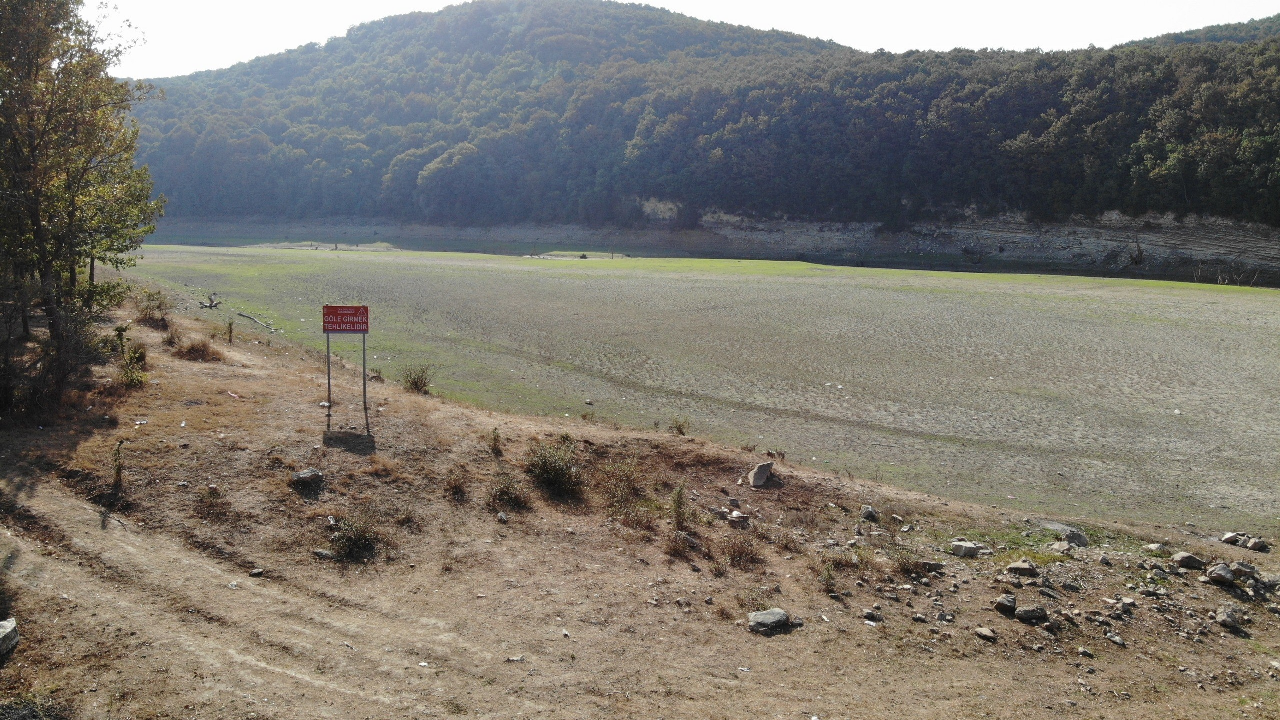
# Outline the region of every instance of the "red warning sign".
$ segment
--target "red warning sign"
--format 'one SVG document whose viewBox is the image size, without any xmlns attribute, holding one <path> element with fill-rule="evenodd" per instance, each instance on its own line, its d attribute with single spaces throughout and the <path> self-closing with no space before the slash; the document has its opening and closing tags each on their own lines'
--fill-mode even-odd
<svg viewBox="0 0 1280 720">
<path fill-rule="evenodd" d="M 323 332 L 330 333 L 368 334 L 369 311 L 367 306 L 352 306 L 324 305 L 323 310 Z"/>
</svg>

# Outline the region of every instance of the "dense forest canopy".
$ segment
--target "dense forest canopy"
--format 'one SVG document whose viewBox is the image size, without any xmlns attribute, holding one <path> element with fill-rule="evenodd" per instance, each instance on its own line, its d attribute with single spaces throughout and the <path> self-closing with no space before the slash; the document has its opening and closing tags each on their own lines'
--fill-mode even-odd
<svg viewBox="0 0 1280 720">
<path fill-rule="evenodd" d="M 1259 19 L 1254 19 L 1247 22 L 1209 26 L 1203 28 L 1167 34 L 1133 42 L 1128 44 L 1172 45 L 1186 43 L 1221 42 L 1253 42 L 1265 40 L 1280 35 L 1280 15 Z"/>
<path fill-rule="evenodd" d="M 586 0 L 481 0 L 431 13 L 408 14 L 354 27 L 345 36 L 219 70 L 155 81 L 167 98 L 139 107 L 141 153 L 174 215 L 205 217 L 375 217 L 462 224 L 525 222 L 633 223 L 642 220 L 639 199 L 657 198 L 680 206 L 679 221 L 691 224 L 710 209 L 752 217 L 899 222 L 966 212 L 1022 211 L 1042 220 L 1108 211 L 1192 213 L 1280 224 L 1280 39 L 1260 31 L 1245 42 L 1155 42 L 1063 52 L 984 50 L 865 52 L 794 35 L 700 21 L 646 6 Z M 1276 17 L 1254 25 L 1272 29 Z"/>
</svg>

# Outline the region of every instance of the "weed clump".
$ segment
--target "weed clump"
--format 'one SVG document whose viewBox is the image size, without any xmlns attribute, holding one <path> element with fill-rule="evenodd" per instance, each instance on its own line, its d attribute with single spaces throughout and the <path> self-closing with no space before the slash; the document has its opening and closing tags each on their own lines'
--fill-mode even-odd
<svg viewBox="0 0 1280 720">
<path fill-rule="evenodd" d="M 729 566 L 741 570 L 748 570 L 762 562 L 763 558 L 755 541 L 748 535 L 741 533 L 732 533 L 719 544 L 720 553 Z"/>
<path fill-rule="evenodd" d="M 224 521 L 233 514 L 231 504 L 217 485 L 210 484 L 198 493 L 195 505 L 195 514 L 200 518 L 211 521 Z"/>
<path fill-rule="evenodd" d="M 567 434 L 552 441 L 535 440 L 531 442 L 525 466 L 525 470 L 535 483 L 551 495 L 563 498 L 575 498 L 581 494 L 582 486 L 582 471 L 577 458 L 577 443 Z"/>
<path fill-rule="evenodd" d="M 688 506 L 684 484 L 682 483 L 676 487 L 671 496 L 669 507 L 669 512 L 673 528 L 678 531 L 683 531 L 687 530 L 690 513 L 690 509 Z"/>
<path fill-rule="evenodd" d="M 486 508 L 495 512 L 504 510 L 515 511 L 524 511 L 530 507 L 530 500 L 527 494 L 514 477 L 504 474 L 489 491 L 485 504 Z"/>
<path fill-rule="evenodd" d="M 444 486 L 444 495 L 447 499 L 456 504 L 464 504 L 468 501 L 469 495 L 468 483 L 466 475 L 460 472 L 451 472 L 446 479 Z"/>
<path fill-rule="evenodd" d="M 167 313 L 172 308 L 172 304 L 162 291 L 156 290 L 141 289 L 133 300 L 137 310 L 136 321 L 140 323 L 159 330 L 165 330 L 169 328 Z"/>
<path fill-rule="evenodd" d="M 330 545 L 336 559 L 347 561 L 365 561 L 375 556 L 379 547 L 383 542 L 383 538 L 373 523 L 364 518 L 349 519 L 345 518 L 337 522 L 337 528 L 330 537 Z"/>
<path fill-rule="evenodd" d="M 424 395 L 430 395 L 434 380 L 441 370 L 440 366 L 432 364 L 420 364 L 407 367 L 402 371 L 400 381 L 405 390 Z"/>
<path fill-rule="evenodd" d="M 184 344 L 173 352 L 174 356 L 184 360 L 199 362 L 221 362 L 224 358 L 223 353 L 215 348 L 205 338 Z"/>
<path fill-rule="evenodd" d="M 494 427 L 491 433 L 488 437 L 488 448 L 491 454 L 495 457 L 502 457 L 503 453 L 502 444 L 502 439 L 498 428 Z"/>
<path fill-rule="evenodd" d="M 653 509 L 643 504 L 644 496 L 639 484 L 639 471 L 637 461 L 633 456 L 607 462 L 595 471 L 595 485 L 605 501 L 609 516 L 614 518 L 625 527 L 652 532 L 656 524 L 656 514 Z"/>
</svg>

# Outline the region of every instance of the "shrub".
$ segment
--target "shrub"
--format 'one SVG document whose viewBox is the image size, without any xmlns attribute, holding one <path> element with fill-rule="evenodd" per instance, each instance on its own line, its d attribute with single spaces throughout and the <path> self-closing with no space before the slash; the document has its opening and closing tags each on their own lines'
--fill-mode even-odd
<svg viewBox="0 0 1280 720">
<path fill-rule="evenodd" d="M 577 443 L 570 437 L 565 435 L 553 441 L 533 440 L 530 446 L 525 466 L 526 471 L 536 484 L 552 495 L 564 498 L 572 498 L 580 495 L 582 487 L 582 475 L 577 456 Z"/>
<path fill-rule="evenodd" d="M 137 322 L 159 329 L 168 329 L 167 313 L 172 308 L 172 304 L 162 291 L 156 290 L 140 289 L 134 299 L 138 313 L 136 318 Z"/>
<path fill-rule="evenodd" d="M 224 359 L 224 355 L 210 344 L 208 340 L 202 339 L 187 343 L 173 352 L 174 356 L 184 360 L 200 362 L 219 362 Z"/>
<path fill-rule="evenodd" d="M 116 378 L 117 383 L 124 388 L 132 389 L 144 385 L 147 378 L 145 372 L 147 361 L 146 349 L 144 345 L 131 340 L 125 340 L 121 346 L 120 366 Z"/>
<path fill-rule="evenodd" d="M 502 440 L 498 429 L 496 426 L 492 431 L 488 438 L 488 447 L 491 454 L 495 457 L 501 457 L 503 453 L 501 444 Z"/>
<path fill-rule="evenodd" d="M 517 480 L 509 475 L 503 474 L 489 492 L 485 504 L 488 509 L 496 512 L 502 510 L 522 511 L 530 508 L 530 501 L 528 496 Z"/>
<path fill-rule="evenodd" d="M 401 384 L 407 391 L 430 396 L 434 380 L 441 370 L 441 366 L 433 364 L 420 364 L 407 367 L 401 372 Z"/>
<path fill-rule="evenodd" d="M 182 342 L 182 336 L 176 327 L 171 326 L 169 330 L 162 340 L 163 345 L 170 348 L 177 348 Z"/>
<path fill-rule="evenodd" d="M 687 436 L 691 422 L 688 417 L 673 417 L 668 426 L 668 431 L 676 435 L 683 436 Z"/>
<path fill-rule="evenodd" d="M 637 461 L 633 456 L 604 463 L 596 472 L 595 483 L 606 504 L 609 515 L 615 518 L 625 527 L 652 532 L 656 524 L 656 514 L 653 509 L 642 504 L 644 497 L 638 482 L 639 471 Z"/>
<path fill-rule="evenodd" d="M 719 544 L 720 552 L 725 561 L 732 567 L 742 570 L 747 570 L 760 563 L 763 559 L 755 542 L 748 535 L 740 533 L 732 533 Z"/>
<path fill-rule="evenodd" d="M 671 496 L 669 511 L 673 527 L 679 531 L 683 531 L 687 529 L 690 511 L 687 503 L 685 487 L 682 483 L 676 487 Z"/>
<path fill-rule="evenodd" d="M 466 476 L 459 472 L 451 472 L 447 478 L 444 487 L 444 496 L 455 504 L 463 504 L 467 502 L 468 498 L 468 484 Z"/>
<path fill-rule="evenodd" d="M 363 561 L 372 558 L 376 553 L 383 540 L 376 527 L 368 520 L 364 518 L 351 519 L 345 518 L 337 522 L 337 528 L 330 538 L 330 544 L 336 558 L 345 561 Z"/>
</svg>

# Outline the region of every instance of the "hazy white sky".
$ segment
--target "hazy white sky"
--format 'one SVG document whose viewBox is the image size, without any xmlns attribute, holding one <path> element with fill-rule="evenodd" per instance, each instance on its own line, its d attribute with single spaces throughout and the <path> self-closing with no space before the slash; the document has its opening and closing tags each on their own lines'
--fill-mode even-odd
<svg viewBox="0 0 1280 720">
<path fill-rule="evenodd" d="M 863 50 L 949 49 L 953 47 L 983 47 L 1065 49 L 1094 45 L 1105 47 L 1134 39 L 1214 24 L 1237 22 L 1280 13 L 1280 0 L 1079 0 L 1048 2 L 1029 0 L 768 0 L 657 0 L 648 3 L 699 18 L 769 29 L 773 28 L 831 40 Z M 111 27 L 124 18 L 135 27 L 123 35 L 144 40 L 126 55 L 115 74 L 126 77 L 164 77 L 217 68 L 343 34 L 350 26 L 392 15 L 415 11 L 434 11 L 457 2 L 440 0 L 109 0 L 115 8 L 106 10 L 104 26 Z M 89 16 L 97 15 L 89 1 Z"/>
</svg>

